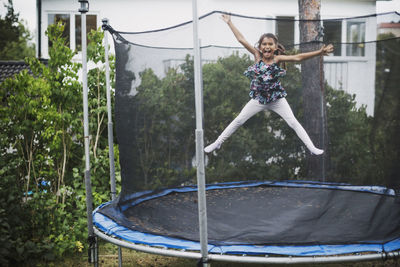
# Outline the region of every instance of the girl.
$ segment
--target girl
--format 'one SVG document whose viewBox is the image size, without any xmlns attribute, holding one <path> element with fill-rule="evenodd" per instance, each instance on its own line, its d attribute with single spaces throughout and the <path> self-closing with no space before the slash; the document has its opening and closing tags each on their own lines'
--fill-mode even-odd
<svg viewBox="0 0 400 267">
<path fill-rule="evenodd" d="M 277 37 L 270 33 L 264 34 L 260 37 L 257 48 L 249 44 L 232 22 L 230 15 L 223 14 L 222 18 L 228 25 L 237 39 L 255 58 L 255 64 L 249 67 L 244 74 L 251 79 L 250 90 L 250 100 L 244 107 L 240 113 L 228 126 L 221 134 L 214 143 L 207 146 L 204 151 L 208 153 L 220 148 L 223 142 L 228 138 L 243 124 L 250 118 L 262 110 L 272 110 L 282 117 L 287 123 L 296 133 L 313 155 L 321 155 L 324 151 L 315 147 L 313 143 L 304 129 L 295 117 L 288 103 L 285 98 L 287 94 L 285 90 L 281 85 L 279 78 L 285 75 L 286 71 L 279 67 L 279 63 L 291 61 L 292 62 L 297 62 L 317 56 L 324 55 L 333 52 L 333 45 L 324 46 L 320 49 L 315 51 L 293 55 L 284 55 L 284 47 L 278 43 Z"/>
</svg>

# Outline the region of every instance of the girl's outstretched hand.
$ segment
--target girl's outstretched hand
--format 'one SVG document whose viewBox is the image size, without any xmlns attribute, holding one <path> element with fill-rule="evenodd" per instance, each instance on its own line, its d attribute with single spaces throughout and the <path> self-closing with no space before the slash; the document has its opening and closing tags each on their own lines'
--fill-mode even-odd
<svg viewBox="0 0 400 267">
<path fill-rule="evenodd" d="M 330 44 L 326 46 L 324 44 L 321 49 L 321 54 L 324 55 L 328 55 L 328 54 L 333 52 L 334 48 L 332 44 Z"/>
<path fill-rule="evenodd" d="M 224 22 L 229 23 L 231 20 L 231 16 L 228 14 L 222 14 L 221 17 L 222 18 Z"/>
</svg>

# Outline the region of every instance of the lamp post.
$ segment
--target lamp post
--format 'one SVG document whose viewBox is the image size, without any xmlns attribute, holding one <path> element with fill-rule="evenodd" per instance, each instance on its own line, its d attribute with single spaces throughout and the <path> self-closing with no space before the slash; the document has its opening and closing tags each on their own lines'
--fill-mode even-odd
<svg viewBox="0 0 400 267">
<path fill-rule="evenodd" d="M 93 226 L 93 217 L 92 219 L 93 204 L 91 183 L 90 172 L 90 154 L 89 145 L 90 139 L 89 130 L 88 107 L 88 97 L 87 74 L 87 50 L 86 27 L 86 14 L 89 10 L 89 2 L 86 0 L 77 0 L 80 4 L 79 12 L 81 13 L 81 27 L 82 55 L 82 76 L 83 98 L 84 127 L 84 137 L 85 159 L 85 180 L 86 196 L 87 216 L 88 236 L 89 248 L 88 255 L 88 259 L 90 263 L 94 263 L 94 266 L 97 266 L 98 261 L 97 246 L 97 239 L 94 233 Z"/>
<path fill-rule="evenodd" d="M 85 14 L 89 11 L 89 1 L 87 0 L 78 0 L 78 1 L 81 5 L 80 9 L 79 10 L 80 13 Z"/>
</svg>

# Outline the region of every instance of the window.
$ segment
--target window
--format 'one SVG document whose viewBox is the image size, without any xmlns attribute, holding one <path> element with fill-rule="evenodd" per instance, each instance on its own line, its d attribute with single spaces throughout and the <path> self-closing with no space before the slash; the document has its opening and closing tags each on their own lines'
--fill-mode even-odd
<svg viewBox="0 0 400 267">
<path fill-rule="evenodd" d="M 81 39 L 81 15 L 75 15 L 75 46 L 78 51 L 81 51 L 82 40 Z M 86 34 L 90 33 L 91 30 L 96 30 L 97 28 L 97 22 L 96 15 L 87 15 L 86 18 Z"/>
<path fill-rule="evenodd" d="M 295 24 L 294 17 L 278 16 L 276 22 L 276 34 L 280 43 L 282 44 L 286 47 L 291 48 L 294 44 L 294 36 Z"/>
<path fill-rule="evenodd" d="M 324 21 L 323 23 L 324 31 L 324 35 L 323 40 L 325 44 L 332 43 L 335 47 L 333 54 L 335 56 L 341 56 L 342 54 L 341 48 L 342 30 L 342 22 L 340 21 Z"/>
<path fill-rule="evenodd" d="M 63 36 L 66 40 L 67 44 L 70 44 L 70 15 L 68 14 L 49 14 L 48 17 L 48 23 L 49 25 L 59 23 L 57 22 L 61 22 L 64 26 L 64 30 L 62 34 L 62 38 Z M 49 41 L 49 47 L 51 47 L 51 43 Z"/>
<path fill-rule="evenodd" d="M 336 21 L 332 20 L 323 22 L 324 32 L 324 43 L 333 43 L 335 47 L 334 52 L 334 56 L 365 56 L 365 46 L 363 42 L 365 42 L 366 26 L 365 21 L 353 21 L 349 20 L 345 21 Z M 344 43 L 351 43 L 349 44 L 342 44 Z M 344 34 L 341 33 L 345 30 Z"/>
<path fill-rule="evenodd" d="M 60 14 L 48 14 L 48 25 L 54 24 L 60 22 L 64 23 L 64 30 L 62 35 L 66 40 L 71 49 L 81 51 L 81 14 L 72 13 Z M 86 17 L 86 28 L 88 34 L 92 30 L 97 30 L 97 15 L 89 14 Z M 51 47 L 51 43 L 49 41 L 49 47 Z"/>
<path fill-rule="evenodd" d="M 364 43 L 360 43 L 365 41 L 365 22 L 349 22 L 351 21 L 347 22 L 347 42 L 350 43 L 355 43 L 357 44 L 353 44 L 347 45 L 346 54 L 348 56 L 365 56 L 365 47 Z"/>
</svg>

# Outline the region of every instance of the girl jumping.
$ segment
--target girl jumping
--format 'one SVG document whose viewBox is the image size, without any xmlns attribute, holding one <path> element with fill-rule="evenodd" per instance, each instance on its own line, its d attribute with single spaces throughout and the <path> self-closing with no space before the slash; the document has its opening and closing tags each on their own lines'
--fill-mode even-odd
<svg viewBox="0 0 400 267">
<path fill-rule="evenodd" d="M 312 154 L 321 155 L 324 151 L 315 147 L 310 138 L 302 126 L 295 117 L 288 103 L 285 98 L 287 94 L 278 77 L 283 77 L 287 72 L 278 65 L 283 62 L 297 62 L 317 56 L 324 55 L 333 52 L 333 45 L 324 46 L 320 49 L 315 51 L 293 55 L 284 55 L 284 47 L 279 43 L 275 35 L 269 33 L 261 35 L 256 48 L 249 44 L 232 22 L 230 15 L 223 14 L 222 18 L 228 25 L 237 39 L 255 58 L 255 64 L 249 67 L 244 74 L 251 79 L 250 90 L 249 94 L 251 98 L 238 115 L 221 134 L 214 143 L 207 146 L 204 151 L 208 153 L 220 148 L 223 142 L 228 138 L 242 125 L 250 118 L 259 112 L 265 110 L 272 110 L 282 117 L 295 132 Z"/>
</svg>

